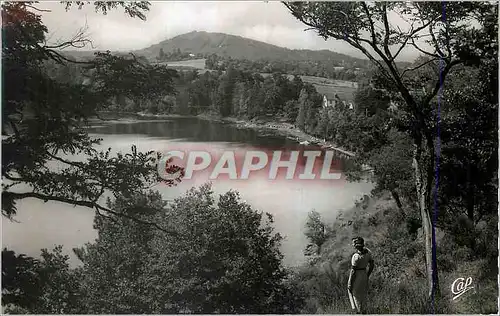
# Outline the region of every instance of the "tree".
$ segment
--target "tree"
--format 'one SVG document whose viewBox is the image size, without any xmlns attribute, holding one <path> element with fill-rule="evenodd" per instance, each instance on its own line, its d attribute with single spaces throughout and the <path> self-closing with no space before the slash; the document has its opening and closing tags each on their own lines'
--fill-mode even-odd
<svg viewBox="0 0 500 316">
<path fill-rule="evenodd" d="M 9 306 L 14 306 L 28 310 L 32 310 L 36 307 L 38 298 L 41 294 L 42 289 L 40 286 L 40 281 L 37 274 L 38 261 L 33 258 L 22 255 L 16 255 L 14 251 L 10 251 L 5 248 L 2 252 L 2 305 L 9 309 Z"/>
<path fill-rule="evenodd" d="M 98 236 L 95 243 L 90 243 L 74 251 L 83 264 L 81 284 L 82 294 L 82 304 L 88 313 L 98 314 L 103 313 L 161 313 L 157 299 L 162 291 L 148 281 L 150 268 L 153 263 L 151 258 L 153 250 L 152 240 L 155 234 L 155 230 L 151 230 L 148 226 L 128 218 L 139 218 L 143 221 L 150 221 L 156 219 L 165 206 L 160 194 L 152 192 L 144 195 L 137 195 L 127 198 L 120 198 L 108 205 L 118 214 L 111 217 L 95 217 L 94 226 L 97 230 Z M 125 217 L 119 215 L 126 213 Z"/>
<path fill-rule="evenodd" d="M 415 185 L 425 239 L 425 248 L 427 272 L 429 288 L 429 297 L 433 299 L 439 292 L 435 250 L 433 246 L 434 226 L 431 220 L 431 196 L 434 180 L 436 135 L 433 123 L 434 118 L 432 109 L 436 104 L 436 98 L 448 74 L 459 64 L 480 64 L 482 59 L 497 54 L 497 26 L 498 8 L 494 5 L 486 3 L 425 3 L 379 3 L 357 2 L 313 3 L 283 3 L 296 18 L 317 31 L 320 36 L 344 41 L 360 51 L 377 66 L 384 80 L 385 87 L 394 92 L 393 97 L 397 97 L 405 107 L 407 121 L 405 130 L 411 137 L 414 145 L 413 162 Z M 411 46 L 430 57 L 430 60 L 410 68 L 400 69 L 395 59 L 406 46 Z M 439 62 L 439 72 L 422 84 L 407 75 L 426 64 L 435 63 Z M 388 11 L 400 15 L 409 24 L 407 28 L 392 25 L 388 17 Z M 432 48 L 429 50 L 422 49 L 418 41 L 423 39 Z M 479 26 L 463 25 L 463 20 L 474 20 Z M 419 93 L 423 86 L 427 86 L 423 93 Z"/>
<path fill-rule="evenodd" d="M 321 216 L 318 212 L 313 210 L 308 215 L 308 219 L 306 223 L 306 229 L 305 236 L 309 239 L 311 243 L 317 247 L 317 253 L 320 253 L 321 247 L 328 238 L 327 229 L 326 225 L 321 221 Z"/>
<path fill-rule="evenodd" d="M 394 199 L 399 209 L 406 218 L 408 215 L 404 208 L 402 198 L 404 198 L 411 203 L 408 205 L 413 206 L 416 201 L 415 196 L 413 176 L 411 169 L 411 153 L 412 145 L 411 141 L 406 134 L 405 134 L 392 129 L 387 132 L 387 142 L 378 146 L 373 148 L 371 151 L 367 151 L 365 160 L 366 164 L 373 167 L 373 174 L 376 180 L 375 192 L 381 192 L 385 190 L 389 191 Z"/>
<path fill-rule="evenodd" d="M 295 122 L 298 114 L 298 111 L 299 105 L 296 99 L 294 99 L 286 101 L 285 106 L 285 110 L 286 118 L 288 122 Z"/>
<path fill-rule="evenodd" d="M 16 213 L 16 201 L 26 198 L 36 198 L 45 201 L 56 201 L 93 208 L 99 213 L 113 212 L 98 202 L 105 192 L 115 196 L 128 196 L 142 191 L 159 180 L 156 169 L 156 157 L 153 152 L 141 153 L 132 148 L 132 152 L 111 157 L 110 150 L 100 153 L 93 146 L 101 140 L 90 138 L 84 127 L 88 118 L 97 114 L 98 110 L 105 108 L 120 94 L 136 100 L 149 99 L 158 99 L 173 91 L 171 86 L 173 73 L 165 68 L 149 65 L 135 58 L 113 56 L 109 53 L 98 53 L 94 60 L 77 63 L 84 65 L 88 72 L 86 82 L 61 82 L 47 75 L 44 62 L 52 60 L 60 64 L 74 62 L 57 51 L 69 47 L 83 47 L 88 41 L 81 30 L 72 40 L 49 46 L 46 41 L 47 29 L 31 2 L 2 3 L 3 35 L 3 81 L 2 134 L 2 193 L 2 215 L 10 218 Z M 143 2 L 128 3 L 99 1 L 94 3 L 96 10 L 104 13 L 121 5 L 131 17 L 145 18 L 142 12 L 147 10 L 150 4 Z M 46 168 L 48 161 L 56 161 L 63 167 L 59 170 Z M 82 161 L 72 160 L 68 155 L 82 155 L 88 159 Z M 29 190 L 19 191 L 18 185 L 22 185 Z M 85 2 L 75 2 L 80 8 Z M 66 3 L 68 10 L 73 3 Z"/>
<path fill-rule="evenodd" d="M 383 110 L 387 110 L 390 102 L 389 96 L 383 91 L 375 89 L 368 85 L 362 85 L 358 87 L 358 88 L 356 93 L 354 97 L 354 102 L 356 105 L 356 111 L 365 114 L 366 116 L 370 116 L 375 115 L 377 111 Z"/>
<path fill-rule="evenodd" d="M 82 282 L 84 305 L 91 313 L 246 313 L 297 313 L 300 302 L 292 298 L 294 293 L 285 281 L 287 273 L 282 264 L 282 255 L 279 249 L 282 236 L 273 232 L 271 216 L 256 211 L 240 200 L 238 193 L 231 191 L 216 198 L 208 184 L 197 189 L 193 189 L 166 207 L 159 194 L 150 194 L 132 199 L 121 199 L 109 206 L 116 211 L 125 210 L 146 221 L 154 221 L 175 229 L 177 235 L 167 234 L 158 230 L 152 230 L 140 223 L 131 221 L 127 217 L 96 218 L 95 224 L 99 234 L 95 243 L 89 244 L 76 252 L 84 263 Z"/>
<path fill-rule="evenodd" d="M 498 143 L 498 121 L 490 119 L 498 113 L 498 65 L 495 59 L 478 69 L 463 67 L 451 76 L 443 95 L 444 100 L 456 106 L 444 110 L 442 114 L 442 141 L 441 184 L 439 192 L 439 198 L 442 209 L 439 224 L 452 233 L 459 243 L 469 246 L 475 255 L 483 257 L 488 254 L 485 250 L 478 246 L 477 241 L 481 232 L 476 228 L 480 222 L 497 222 L 497 200 L 492 198 L 498 194 L 498 157 L 497 153 Z M 467 229 L 467 233 L 463 234 L 463 229 Z M 461 219 L 458 223 L 457 217 Z M 498 255 L 490 254 L 495 257 Z"/>
<path fill-rule="evenodd" d="M 164 61 L 166 59 L 166 55 L 163 49 L 164 48 L 160 48 L 159 54 L 157 58 L 160 61 Z"/>
<path fill-rule="evenodd" d="M 80 307 L 81 298 L 79 288 L 80 275 L 77 270 L 70 269 L 67 255 L 62 255 L 62 246 L 57 246 L 50 252 L 46 249 L 42 249 L 41 260 L 21 255 L 17 255 L 12 251 L 6 249 L 2 250 L 2 305 L 6 307 L 7 313 L 58 314 L 71 314 L 85 312 Z"/>
<path fill-rule="evenodd" d="M 236 77 L 236 71 L 231 67 L 229 67 L 225 74 L 220 79 L 218 91 L 218 109 L 220 114 L 224 117 L 231 115 L 232 110 L 233 106 L 232 102 L 234 94 L 235 85 Z"/>
<path fill-rule="evenodd" d="M 298 113 L 296 117 L 295 125 L 301 130 L 305 130 L 305 123 L 307 107 L 308 107 L 307 100 L 308 96 L 307 91 L 304 87 L 300 93 L 300 95 L 298 101 Z"/>
</svg>

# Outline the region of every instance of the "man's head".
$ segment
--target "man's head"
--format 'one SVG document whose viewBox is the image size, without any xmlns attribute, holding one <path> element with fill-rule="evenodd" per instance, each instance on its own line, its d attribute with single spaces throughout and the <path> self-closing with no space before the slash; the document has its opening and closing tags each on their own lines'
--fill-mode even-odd
<svg viewBox="0 0 500 316">
<path fill-rule="evenodd" d="M 359 250 L 362 250 L 364 247 L 364 239 L 361 237 L 356 237 L 352 239 L 352 243 L 353 247 Z"/>
</svg>

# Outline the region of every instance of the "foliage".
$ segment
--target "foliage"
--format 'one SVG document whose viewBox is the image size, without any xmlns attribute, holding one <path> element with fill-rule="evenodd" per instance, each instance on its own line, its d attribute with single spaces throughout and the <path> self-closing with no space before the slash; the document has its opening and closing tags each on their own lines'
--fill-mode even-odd
<svg viewBox="0 0 500 316">
<path fill-rule="evenodd" d="M 123 96 L 127 96 L 138 102 L 145 100 L 154 102 L 158 102 L 166 95 L 171 95 L 175 93 L 173 85 L 173 78 L 177 75 L 176 71 L 167 68 L 159 65 L 151 65 L 140 61 L 132 54 L 130 54 L 132 58 L 128 58 L 113 56 L 109 51 L 96 53 L 92 65 L 88 67 L 91 71 L 90 80 L 92 87 L 92 91 L 100 95 Z"/>
<path fill-rule="evenodd" d="M 280 236 L 272 231 L 272 219 L 244 204 L 234 191 L 215 199 L 209 185 L 192 191 L 168 206 L 146 187 L 158 180 L 154 154 L 133 152 L 112 157 L 109 150 L 100 153 L 92 147 L 99 143 L 84 131 L 85 120 L 101 109 L 140 110 L 156 113 L 213 114 L 250 118 L 273 116 L 291 122 L 307 133 L 320 136 L 356 153 L 357 170 L 349 170 L 350 179 L 359 180 L 367 175 L 360 167 L 369 165 L 371 178 L 376 182 L 375 194 L 390 192 L 397 206 L 383 212 L 369 213 L 352 221 L 353 232 L 366 234 L 378 264 L 371 283 L 373 291 L 372 313 L 429 313 L 424 277 L 433 275 L 431 287 L 448 282 L 457 273 L 477 276 L 485 286 L 473 295 L 478 305 L 453 307 L 462 312 L 492 312 L 498 250 L 490 240 L 496 240 L 498 177 L 498 122 L 492 119 L 498 112 L 497 8 L 484 3 L 446 3 L 447 23 L 441 23 L 442 4 L 432 3 L 295 3 L 287 5 L 295 17 L 317 30 L 321 36 L 344 40 L 367 55 L 377 70 L 362 79 L 355 97 L 355 111 L 341 106 L 323 108 L 320 94 L 297 76 L 289 81 L 281 72 L 355 78 L 355 73 L 334 70 L 335 61 L 320 63 L 301 61 L 238 60 L 211 55 L 207 59 L 207 67 L 218 71 L 201 74 L 191 71 L 179 73 L 135 57 L 97 53 L 94 59 L 79 63 L 59 53 L 58 49 L 87 44 L 83 34 L 68 42 L 50 46 L 46 42 L 46 29 L 30 3 L 2 3 L 4 96 L 2 142 L 2 216 L 14 216 L 17 200 L 32 197 L 90 207 L 99 211 L 94 223 L 100 238 L 76 251 L 84 267 L 71 270 L 60 248 L 43 252 L 40 261 L 4 250 L 2 254 L 2 302 L 11 312 L 36 313 L 287 313 L 300 312 L 306 295 L 306 312 L 348 312 L 345 289 L 348 255 L 345 228 L 335 227 L 336 235 L 327 235 L 318 213 L 310 213 L 306 235 L 321 251 L 317 261 L 295 275 L 281 267 Z M 424 270 L 424 260 L 430 263 L 430 222 L 424 220 L 431 215 L 433 193 L 439 210 L 437 260 L 442 279 L 437 281 L 436 266 Z M 104 13 L 121 6 L 130 16 L 145 19 L 148 3 L 94 2 L 96 10 Z M 395 59 L 407 44 L 421 51 L 425 56 L 404 67 Z M 388 23 L 387 11 L 413 18 L 406 33 Z M 424 51 L 416 41 L 421 31 L 429 32 L 430 51 Z M 161 60 L 187 57 L 178 49 L 171 54 L 163 52 Z M 105 207 L 97 202 L 105 192 L 116 198 Z M 443 301 L 439 301 L 438 312 L 454 311 Z M 460 23 L 467 19 L 480 23 L 476 29 Z M 55 161 L 64 166 L 58 170 L 48 169 L 48 164 Z M 18 192 L 17 184 L 29 185 L 29 192 Z M 84 155 L 84 161 L 73 161 L 68 155 Z M 67 9 L 86 2 L 66 3 Z M 275 73 L 265 77 L 254 71 Z"/>
<path fill-rule="evenodd" d="M 305 234 L 311 243 L 317 247 L 317 253 L 321 253 L 320 252 L 321 247 L 328 237 L 328 233 L 326 225 L 322 222 L 320 214 L 316 211 L 312 211 L 308 214 L 308 218 L 306 224 L 306 229 Z"/>
<path fill-rule="evenodd" d="M 77 272 L 69 268 L 68 260 L 68 256 L 62 254 L 62 246 L 57 246 L 50 252 L 46 249 L 42 249 L 41 260 L 36 259 L 22 255 L 17 255 L 12 251 L 5 249 L 2 252 L 2 305 L 6 307 L 6 313 L 64 314 L 71 314 L 80 312 L 78 305 L 80 299 L 78 290 L 80 277 Z"/>
<path fill-rule="evenodd" d="M 74 5 L 81 9 L 84 5 L 88 5 L 90 4 L 94 5 L 96 12 L 100 12 L 106 15 L 110 11 L 115 9 L 119 7 L 123 8 L 126 14 L 127 14 L 132 18 L 138 17 L 142 20 L 146 20 L 146 16 L 144 11 L 149 11 L 150 3 L 147 1 L 137 1 L 133 2 L 117 1 L 70 1 L 72 2 L 61 1 L 61 3 L 65 4 L 67 11 Z"/>
<path fill-rule="evenodd" d="M 58 247 L 53 254 L 44 252 L 42 263 L 32 259 L 23 265 L 28 271 L 13 269 L 13 253 L 8 253 L 2 265 L 7 272 L 2 276 L 7 289 L 21 289 L 13 296 L 3 296 L 4 301 L 26 309 L 30 312 L 47 313 L 159 313 L 297 313 L 302 305 L 300 293 L 296 291 L 293 280 L 288 280 L 288 272 L 282 265 L 282 255 L 279 249 L 282 237 L 274 232 L 272 226 L 272 216 L 254 210 L 239 198 L 238 193 L 231 191 L 221 195 L 216 199 L 209 185 L 204 185 L 198 189 L 193 189 L 167 206 L 159 193 L 151 192 L 145 195 L 118 199 L 109 206 L 117 215 L 95 217 L 95 227 L 98 231 L 98 239 L 74 251 L 83 263 L 82 267 L 68 270 L 67 257 L 62 256 Z M 139 218 L 143 221 L 154 221 L 173 230 L 168 234 L 133 220 L 129 217 Z M 43 286 L 37 291 L 37 282 Z"/>
<path fill-rule="evenodd" d="M 415 234 L 407 226 L 408 217 L 400 212 L 394 202 L 386 199 L 388 194 L 384 194 L 364 210 L 361 206 L 345 211 L 345 219 L 338 218 L 332 225 L 332 229 L 337 234 L 331 234 L 323 245 L 321 253 L 312 264 L 301 267 L 294 275 L 299 286 L 305 294 L 306 302 L 304 311 L 311 314 L 318 313 L 351 313 L 346 291 L 347 279 L 349 275 L 349 260 L 354 251 L 351 245 L 351 237 L 361 235 L 374 256 L 375 268 L 370 280 L 368 314 L 393 314 L 431 313 L 432 309 L 427 299 L 427 292 L 425 278 L 425 258 L 422 253 L 424 245 L 418 234 L 423 234 L 421 229 Z M 496 285 L 496 277 L 498 269 L 496 257 L 472 259 L 470 247 L 455 243 L 453 236 L 438 229 L 437 237 L 439 266 L 441 275 L 440 282 L 443 287 L 443 296 L 436 298 L 435 313 L 495 313 L 498 289 Z M 463 275 L 472 276 L 476 291 L 471 291 L 460 300 L 451 302 L 452 295 L 450 288 L 453 281 Z M 492 231 L 496 229 L 496 224 L 490 223 L 489 227 Z M 352 225 L 346 225 L 347 220 L 352 221 Z"/>
<path fill-rule="evenodd" d="M 486 64 L 479 69 L 463 68 L 452 77 L 443 97 L 444 104 L 453 104 L 453 107 L 444 107 L 442 111 L 442 139 L 441 152 L 439 202 L 442 207 L 439 219 L 444 228 L 449 227 L 458 238 L 460 234 L 457 231 L 458 220 L 466 222 L 460 225 L 467 231 L 468 240 L 464 240 L 471 248 L 476 250 L 477 228 L 479 223 L 497 214 L 497 202 L 495 198 L 498 192 L 498 156 L 497 152 L 498 144 L 498 120 L 490 119 L 498 114 L 498 87 L 492 88 L 491 84 L 498 84 L 498 65 L 495 60 L 490 64 Z M 475 255 L 484 256 L 481 250 Z"/>
<path fill-rule="evenodd" d="M 439 102 L 436 98 L 444 83 L 460 64 L 478 67 L 485 63 L 490 63 L 498 53 L 498 24 L 494 21 L 498 20 L 498 7 L 488 2 L 465 3 L 457 2 L 444 4 L 436 2 L 389 3 L 347 2 L 293 2 L 284 4 L 296 18 L 313 29 L 324 39 L 331 38 L 344 41 L 361 52 L 376 66 L 380 80 L 375 83 L 376 87 L 385 89 L 390 95 L 392 100 L 401 105 L 398 126 L 400 130 L 407 133 L 413 143 L 412 163 L 418 206 L 424 231 L 426 263 L 429 286 L 429 298 L 439 292 L 436 253 L 432 241 L 434 237 L 431 217 L 432 201 L 433 187 L 440 181 L 434 175 L 439 153 L 436 149 L 436 142 L 439 146 L 439 135 L 435 135 L 435 106 L 439 107 Z M 413 66 L 402 70 L 396 60 L 401 51 L 410 45 L 426 56 L 417 60 Z M 403 28 L 389 20 L 389 12 L 399 17 L 409 25 Z M 464 24 L 465 20 L 474 21 L 478 27 Z M 425 42 L 430 49 L 421 49 L 421 42 Z"/>
<path fill-rule="evenodd" d="M 224 72 L 206 72 L 200 75 L 195 71 L 180 72 L 179 77 L 175 79 L 175 85 L 179 92 L 176 97 L 173 112 L 181 114 L 188 114 L 195 115 L 203 113 L 208 113 L 223 116 L 235 116 L 249 119 L 263 117 L 280 117 L 289 122 L 295 122 L 301 107 L 305 109 L 308 130 L 313 131 L 316 125 L 316 112 L 321 105 L 321 97 L 312 85 L 305 83 L 296 75 L 291 81 L 285 76 L 277 73 L 266 77 L 250 72 L 230 68 Z"/>
<path fill-rule="evenodd" d="M 472 249 L 477 257 L 496 257 L 496 251 L 490 252 L 484 246 L 475 245 L 486 236 L 478 232 L 478 227 L 484 227 L 485 222 L 496 216 L 496 201 L 497 187 L 497 122 L 491 119 L 498 107 L 495 90 L 491 88 L 490 80 L 497 82 L 495 64 L 487 64 L 488 68 L 477 69 L 470 67 L 457 68 L 457 73 L 450 76 L 441 101 L 440 156 L 438 201 L 439 211 L 437 226 L 453 236 L 455 242 L 462 246 L 466 245 Z M 338 144 L 356 152 L 357 167 L 363 164 L 371 167 L 371 178 L 376 184 L 374 193 L 391 192 L 399 207 L 412 226 L 421 227 L 415 223 L 417 205 L 412 169 L 412 143 L 407 134 L 398 131 L 401 118 L 398 108 L 391 109 L 382 104 L 381 108 L 375 107 L 375 114 L 366 116 L 366 112 L 359 110 L 355 113 L 346 113 L 341 110 L 333 110 L 336 124 L 333 129 L 337 136 Z M 347 172 L 351 180 L 358 180 L 366 176 L 365 172 L 358 168 Z M 362 98 L 367 107 L 381 99 Z M 365 97 L 367 88 L 361 87 L 360 91 Z"/>
<path fill-rule="evenodd" d="M 93 61 L 83 63 L 84 67 L 78 68 L 90 81 L 80 77 L 73 80 L 59 80 L 64 76 L 65 64 L 72 62 L 56 50 L 87 43 L 82 34 L 73 40 L 53 46 L 46 44 L 47 29 L 29 2 L 2 3 L 3 32 L 3 87 L 2 128 L 2 177 L 5 181 L 2 185 L 2 215 L 9 217 L 15 215 L 17 200 L 25 198 L 36 198 L 46 201 L 51 200 L 95 208 L 98 212 L 110 210 L 97 203 L 99 199 L 105 192 L 117 196 L 128 195 L 139 192 L 158 180 L 155 162 L 157 158 L 151 153 L 138 153 L 134 147 L 130 153 L 112 157 L 109 150 L 100 152 L 93 147 L 101 140 L 90 138 L 85 129 L 87 119 L 108 105 L 112 99 L 119 95 L 131 98 L 156 100 L 165 94 L 172 93 L 171 83 L 172 71 L 158 66 L 147 65 L 136 59 L 114 56 L 108 53 L 98 53 Z M 143 3 L 130 4 L 107 2 L 95 2 L 96 10 L 105 12 L 119 5 L 123 6 L 131 16 L 141 16 L 140 11 L 148 7 Z M 62 66 L 53 73 L 47 72 L 47 66 L 51 62 Z M 47 164 L 56 161 L 62 165 L 59 169 L 47 168 Z M 85 157 L 82 161 L 71 160 L 71 154 Z M 30 189 L 23 192 L 16 189 L 20 184 Z"/>
<path fill-rule="evenodd" d="M 36 300 L 41 294 L 41 289 L 39 285 L 39 279 L 36 271 L 39 264 L 35 259 L 21 255 L 16 255 L 15 253 L 4 248 L 2 252 L 2 305 L 7 306 L 10 304 L 22 307 L 31 310 L 35 308 L 37 304 Z"/>
</svg>

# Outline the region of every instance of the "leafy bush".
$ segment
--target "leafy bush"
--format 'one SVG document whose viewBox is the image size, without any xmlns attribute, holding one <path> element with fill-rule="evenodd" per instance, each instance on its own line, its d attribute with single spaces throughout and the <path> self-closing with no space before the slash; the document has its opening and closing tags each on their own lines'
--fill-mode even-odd
<svg viewBox="0 0 500 316">
<path fill-rule="evenodd" d="M 134 313 L 258 313 L 296 313 L 301 310 L 304 303 L 300 289 L 282 264 L 283 256 L 280 251 L 282 237 L 273 231 L 271 215 L 256 211 L 240 200 L 238 193 L 231 191 L 216 198 L 208 184 L 196 189 L 191 189 L 186 195 L 176 199 L 172 205 L 166 206 L 159 193 L 121 198 L 108 206 L 117 213 L 111 216 L 97 216 L 94 223 L 99 235 L 95 242 L 74 250 L 84 266 L 70 270 L 67 256 L 62 256 L 60 246 L 50 253 L 45 250 L 42 254 L 42 261 L 28 260 L 22 273 L 17 268 L 25 260 L 8 251 L 2 257 L 2 281 L 9 291 L 2 298 L 4 304 L 13 304 L 18 308 L 24 308 L 30 313 L 87 313 L 95 314 Z M 168 229 L 163 232 L 136 220 L 155 222 Z"/>
</svg>

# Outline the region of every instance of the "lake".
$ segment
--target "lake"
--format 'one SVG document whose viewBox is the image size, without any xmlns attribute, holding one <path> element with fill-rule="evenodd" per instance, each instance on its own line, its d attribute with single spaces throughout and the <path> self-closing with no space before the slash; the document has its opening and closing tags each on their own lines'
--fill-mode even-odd
<svg viewBox="0 0 500 316">
<path fill-rule="evenodd" d="M 275 218 L 274 228 L 285 237 L 282 247 L 285 264 L 289 266 L 299 265 L 305 261 L 303 250 L 307 244 L 304 228 L 308 212 L 314 209 L 319 212 L 326 221 L 333 221 L 339 211 L 352 207 L 355 199 L 370 192 L 373 187 L 371 183 L 363 182 L 349 183 L 343 179 L 319 181 L 278 178 L 274 180 L 260 176 L 251 177 L 247 180 L 233 180 L 226 178 L 211 180 L 215 193 L 223 193 L 229 190 L 236 190 L 240 192 L 240 196 L 255 209 L 271 213 Z M 172 149 L 191 150 L 208 150 L 212 152 L 221 152 L 229 150 L 239 153 L 257 149 L 290 151 L 304 147 L 292 140 L 272 133 L 238 128 L 229 123 L 192 118 L 171 118 L 173 119 L 120 122 L 115 121 L 98 123 L 89 129 L 91 135 L 103 139 L 101 146 L 103 150 L 111 146 L 113 152 L 128 152 L 133 144 L 141 151 L 158 151 L 164 153 Z M 25 199 L 18 202 L 18 213 L 14 222 L 4 219 L 2 223 L 3 246 L 33 256 L 39 256 L 41 248 L 51 248 L 55 245 L 62 244 L 73 265 L 79 263 L 71 250 L 95 239 L 96 233 L 93 228 L 94 212 L 88 208 L 72 206 L 56 202 L 44 202 L 34 199 Z M 161 183 L 154 187 L 167 199 L 172 199 L 194 186 L 199 186 L 209 180 L 207 173 L 198 173 L 191 180 L 181 182 L 177 187 L 167 187 Z"/>
</svg>

